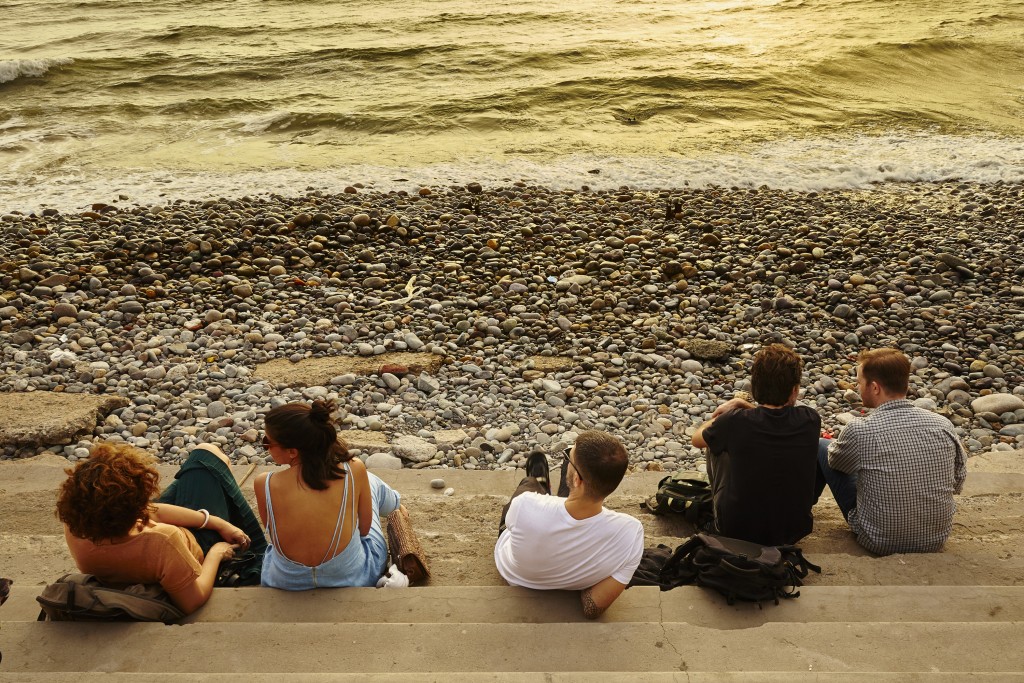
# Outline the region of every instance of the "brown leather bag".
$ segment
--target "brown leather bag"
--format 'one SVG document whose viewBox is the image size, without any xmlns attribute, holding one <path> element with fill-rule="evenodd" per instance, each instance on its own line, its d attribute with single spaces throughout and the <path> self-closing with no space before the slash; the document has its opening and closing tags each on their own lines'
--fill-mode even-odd
<svg viewBox="0 0 1024 683">
<path fill-rule="evenodd" d="M 399 508 L 386 517 L 389 552 L 391 560 L 409 579 L 411 583 L 416 583 L 429 578 L 430 573 L 421 543 L 414 530 L 409 515 Z"/>
</svg>

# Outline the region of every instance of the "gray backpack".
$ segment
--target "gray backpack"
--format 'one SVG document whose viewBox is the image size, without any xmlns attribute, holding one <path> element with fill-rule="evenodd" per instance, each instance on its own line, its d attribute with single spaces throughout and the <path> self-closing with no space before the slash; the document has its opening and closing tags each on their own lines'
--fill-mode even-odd
<svg viewBox="0 0 1024 683">
<path fill-rule="evenodd" d="M 173 604 L 165 591 L 157 584 L 133 584 L 120 589 L 105 586 L 92 575 L 71 573 L 64 576 L 45 587 L 41 595 L 36 598 L 42 609 L 38 621 L 141 621 L 171 623 L 183 618 L 185 614 Z"/>
</svg>

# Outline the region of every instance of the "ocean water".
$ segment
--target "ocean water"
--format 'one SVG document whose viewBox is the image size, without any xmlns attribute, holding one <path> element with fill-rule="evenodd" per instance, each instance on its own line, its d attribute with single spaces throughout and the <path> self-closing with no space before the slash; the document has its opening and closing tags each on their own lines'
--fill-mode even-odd
<svg viewBox="0 0 1024 683">
<path fill-rule="evenodd" d="M 0 210 L 73 209 L 98 201 L 128 203 L 318 189 L 337 191 L 355 182 L 382 190 L 477 181 L 491 186 L 521 180 L 557 188 L 664 187 L 711 184 L 815 189 L 862 188 L 884 181 L 1024 181 L 1024 0 L 578 0 L 574 2 L 411 0 L 401 3 L 360 0 L 0 0 Z"/>
</svg>

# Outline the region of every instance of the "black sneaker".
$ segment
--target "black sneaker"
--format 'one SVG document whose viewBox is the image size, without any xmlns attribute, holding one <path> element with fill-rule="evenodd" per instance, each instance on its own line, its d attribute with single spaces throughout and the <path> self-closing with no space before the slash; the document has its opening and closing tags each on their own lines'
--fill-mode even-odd
<svg viewBox="0 0 1024 683">
<path fill-rule="evenodd" d="M 528 477 L 534 477 L 546 487 L 550 491 L 550 476 L 549 465 L 545 454 L 539 451 L 533 451 L 528 456 L 525 465 L 526 473 Z"/>
</svg>

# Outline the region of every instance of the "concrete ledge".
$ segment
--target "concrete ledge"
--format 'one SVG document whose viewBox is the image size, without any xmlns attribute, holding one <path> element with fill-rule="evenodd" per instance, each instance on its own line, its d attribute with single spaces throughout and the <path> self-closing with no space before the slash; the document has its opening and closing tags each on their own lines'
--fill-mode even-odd
<svg viewBox="0 0 1024 683">
<path fill-rule="evenodd" d="M 413 673 L 251 673 L 244 676 L 248 683 L 306 682 L 311 683 L 602 683 L 618 683 L 641 680 L 647 683 L 821 683 L 825 681 L 841 683 L 912 683 L 1007 682 L 1024 681 L 1024 673 L 1016 672 L 975 673 L 971 672 L 829 672 L 825 674 L 805 671 L 779 672 L 761 671 L 739 672 L 506 672 L 498 673 L 476 672 L 446 672 L 439 674 Z M 94 672 L 70 673 L 48 672 L 11 675 L 0 674 L 0 682 L 37 683 L 176 683 L 235 683 L 239 677 L 232 673 L 106 673 Z"/>
<path fill-rule="evenodd" d="M 443 496 L 443 490 L 433 489 L 428 485 L 431 479 L 444 478 L 448 486 L 455 488 L 457 494 L 509 496 L 526 472 L 520 469 L 492 471 L 450 470 L 373 470 L 377 475 L 404 494 L 414 495 Z M 71 465 L 63 458 L 52 455 L 43 455 L 31 459 L 11 461 L 0 464 L 0 490 L 56 490 L 65 477 L 63 469 Z M 1004 472 L 970 471 L 966 480 L 963 496 L 1001 495 L 1007 493 L 1024 493 L 1024 473 Z M 616 491 L 609 498 L 610 502 L 622 497 L 652 495 L 666 472 L 636 472 L 626 476 Z M 168 485 L 179 468 L 175 465 L 158 465 L 162 486 Z M 249 474 L 250 465 L 235 465 L 231 469 L 237 481 Z M 251 486 L 252 477 L 259 473 L 279 469 L 273 466 L 258 466 L 246 481 Z M 555 487 L 559 480 L 558 471 L 552 471 Z"/>
<path fill-rule="evenodd" d="M 958 496 L 953 532 L 941 554 L 900 554 L 878 558 L 859 546 L 828 493 L 815 508 L 814 531 L 799 543 L 807 557 L 823 568 L 822 574 L 811 577 L 811 586 L 980 585 L 1020 586 L 1024 570 L 1024 555 L 1014 551 L 1022 542 L 1024 511 L 1022 473 L 972 471 L 967 480 L 967 495 Z M 437 587 L 506 586 L 493 564 L 493 549 L 500 509 L 522 476 L 523 471 L 403 470 L 382 472 L 383 478 L 400 490 L 430 560 L 433 577 L 428 585 Z M 0 462 L 0 518 L 5 523 L 0 534 L 0 574 L 16 580 L 15 589 L 43 585 L 74 569 L 59 523 L 54 514 L 56 492 L 68 463 L 65 459 L 50 455 L 24 460 Z M 656 516 L 641 511 L 639 503 L 653 491 L 662 474 L 654 471 L 629 475 L 607 504 L 613 509 L 636 516 L 644 526 L 647 545 L 662 543 L 675 548 L 694 528 L 678 517 Z M 428 484 L 434 477 L 442 477 L 455 493 L 450 498 Z M 238 480 L 252 472 L 245 466 L 235 466 L 232 471 Z M 160 466 L 166 484 L 178 467 Z M 254 495 L 249 481 L 242 488 L 251 503 Z"/>
<path fill-rule="evenodd" d="M 688 585 L 664 593 L 650 586 L 628 589 L 598 621 L 609 623 L 684 623 L 714 629 L 750 629 L 773 623 L 795 623 L 946 622 L 979 623 L 1024 622 L 1024 586 L 812 586 L 801 587 L 801 597 L 772 604 L 741 603 L 731 606 L 715 591 Z M 445 587 L 386 590 L 354 588 L 288 592 L 265 588 L 217 589 L 205 607 L 185 619 L 183 623 L 224 623 L 495 624 L 588 623 L 582 614 L 578 592 L 533 590 L 506 586 L 484 587 Z M 34 621 L 39 612 L 35 598 L 40 589 L 14 587 L 11 597 L 0 612 L 5 622 Z"/>
<path fill-rule="evenodd" d="M 1024 623 L 852 623 L 824 629 L 818 624 L 768 624 L 752 629 L 723 631 L 685 624 L 413 624 L 252 624 L 197 623 L 188 625 L 36 623 L 16 622 L 4 624 L 3 673 L 92 671 L 262 674 L 317 672 L 371 673 L 506 672 L 530 671 L 557 672 L 605 671 L 610 672 L 925 672 L 1020 672 L 1021 664 L 1020 642 L 1024 641 Z"/>
<path fill-rule="evenodd" d="M 1024 473 L 971 471 L 964 482 L 964 487 L 961 495 L 969 497 L 976 496 L 990 496 L 1011 493 L 1024 493 Z"/>
<path fill-rule="evenodd" d="M 29 444 L 46 446 L 71 443 L 78 434 L 92 431 L 103 416 L 114 409 L 128 404 L 128 399 L 114 395 L 81 394 L 45 391 L 0 393 L 0 412 L 4 417 L 0 430 L 0 446 Z"/>
</svg>

